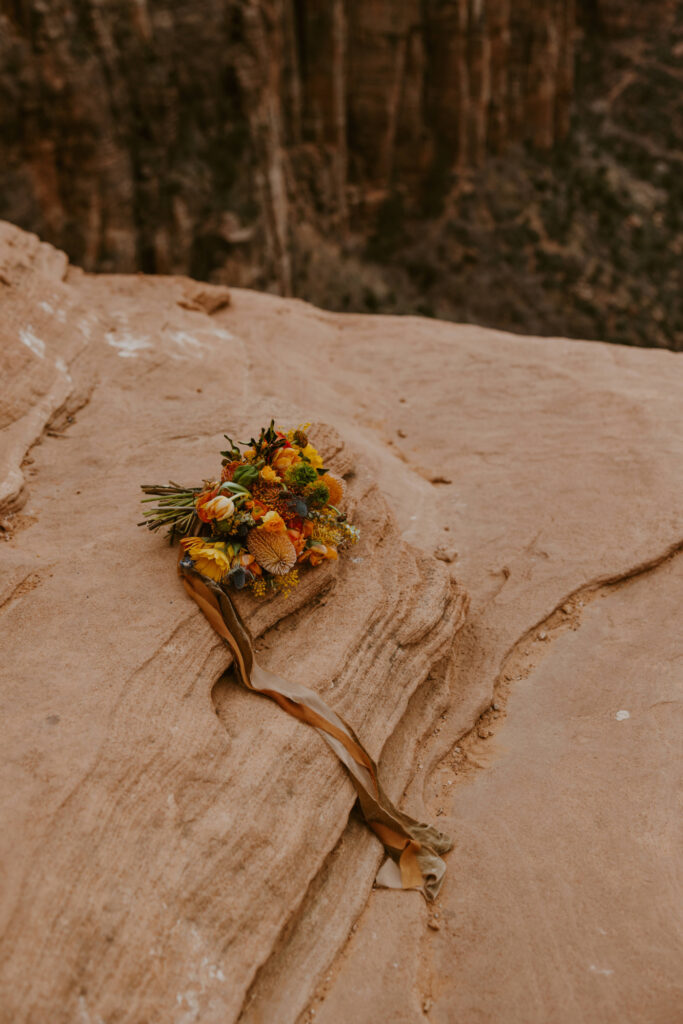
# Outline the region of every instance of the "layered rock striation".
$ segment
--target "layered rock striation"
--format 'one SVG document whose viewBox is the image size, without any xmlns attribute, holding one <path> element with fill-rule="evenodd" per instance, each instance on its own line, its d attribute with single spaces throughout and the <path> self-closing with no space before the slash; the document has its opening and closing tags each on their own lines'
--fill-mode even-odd
<svg viewBox="0 0 683 1024">
<path fill-rule="evenodd" d="M 201 1022 L 451 1020 L 455 1011 L 464 1019 L 604 1024 L 674 1018 L 680 1003 L 676 923 L 675 779 L 680 725 L 681 378 L 676 354 L 549 338 L 527 338 L 424 319 L 329 314 L 297 301 L 167 277 L 89 275 L 32 235 L 0 226 L 1 380 L 0 416 L 2 701 L 0 961 L 3 1021 Z M 314 687 L 353 724 L 391 781 L 389 794 L 412 814 L 433 820 L 457 839 L 438 906 L 430 909 L 418 894 L 370 890 L 382 849 L 351 811 L 354 790 L 322 741 L 271 704 L 237 688 L 224 649 L 176 579 L 173 553 L 160 539 L 138 528 L 140 482 L 210 478 L 225 431 L 244 436 L 273 415 L 282 423 L 311 419 L 338 472 L 345 476 L 362 541 L 336 569 L 310 572 L 289 602 L 242 603 L 263 664 Z"/>
</svg>

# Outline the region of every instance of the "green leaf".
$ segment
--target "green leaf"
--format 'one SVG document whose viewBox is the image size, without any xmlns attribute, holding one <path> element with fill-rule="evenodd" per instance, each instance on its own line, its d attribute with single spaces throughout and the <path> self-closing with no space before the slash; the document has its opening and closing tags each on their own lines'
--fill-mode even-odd
<svg viewBox="0 0 683 1024">
<path fill-rule="evenodd" d="M 242 496 L 251 494 L 248 489 L 240 484 L 228 481 L 221 484 L 219 491 L 224 491 L 226 490 L 233 494 Z"/>
<path fill-rule="evenodd" d="M 233 475 L 233 482 L 242 484 L 245 486 L 255 483 L 259 475 L 259 470 L 255 466 L 249 465 L 240 465 L 235 471 Z"/>
</svg>

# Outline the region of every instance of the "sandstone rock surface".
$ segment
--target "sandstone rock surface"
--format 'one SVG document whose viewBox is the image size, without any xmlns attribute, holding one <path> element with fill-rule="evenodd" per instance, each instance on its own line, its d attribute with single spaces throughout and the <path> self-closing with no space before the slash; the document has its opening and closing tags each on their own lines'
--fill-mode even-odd
<svg viewBox="0 0 683 1024">
<path fill-rule="evenodd" d="M 682 380 L 676 355 L 554 339 L 525 338 L 422 320 L 331 315 L 298 302 L 238 290 L 199 302 L 197 285 L 182 278 L 90 277 L 33 237 L 4 224 L 0 232 L 2 492 L 1 594 L 3 735 L 0 934 L 3 1021 L 201 1022 L 338 1021 L 665 1021 L 675 1018 L 677 961 L 673 783 L 680 687 Z M 280 421 L 314 420 L 339 472 L 345 473 L 363 542 L 335 571 L 311 573 L 290 604 L 243 605 L 265 663 L 315 686 L 348 718 L 394 780 L 392 793 L 411 813 L 427 813 L 458 838 L 440 904 L 429 909 L 415 893 L 370 892 L 380 846 L 351 814 L 353 790 L 319 738 L 231 682 L 225 652 L 175 579 L 173 554 L 156 538 L 136 528 L 139 482 L 209 477 L 224 430 L 249 431 L 273 414 Z"/>
</svg>

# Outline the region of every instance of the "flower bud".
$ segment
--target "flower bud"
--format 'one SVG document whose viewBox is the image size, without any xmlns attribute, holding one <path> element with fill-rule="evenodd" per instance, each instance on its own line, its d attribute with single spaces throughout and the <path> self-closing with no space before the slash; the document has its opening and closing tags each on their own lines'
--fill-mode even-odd
<svg viewBox="0 0 683 1024">
<path fill-rule="evenodd" d="M 234 514 L 235 508 L 233 500 L 227 496 L 219 495 L 204 504 L 203 509 L 204 513 L 208 518 L 220 521 L 226 520 Z"/>
</svg>

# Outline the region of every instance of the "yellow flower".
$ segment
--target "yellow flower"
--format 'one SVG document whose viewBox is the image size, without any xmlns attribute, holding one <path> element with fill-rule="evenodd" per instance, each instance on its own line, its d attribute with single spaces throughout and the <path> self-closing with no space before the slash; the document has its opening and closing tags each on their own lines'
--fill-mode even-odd
<svg viewBox="0 0 683 1024">
<path fill-rule="evenodd" d="M 272 464 L 275 469 L 283 473 L 293 464 L 300 461 L 300 455 L 298 450 L 294 448 L 282 448 L 278 449 Z"/>
<path fill-rule="evenodd" d="M 268 532 L 279 533 L 286 531 L 286 525 L 280 514 L 271 509 L 263 518 L 260 528 Z"/>
<path fill-rule="evenodd" d="M 276 588 L 285 598 L 289 596 L 293 589 L 295 589 L 299 582 L 299 575 L 298 570 L 294 569 L 283 576 L 275 577 L 274 583 Z"/>
<path fill-rule="evenodd" d="M 325 473 L 319 480 L 328 487 L 329 495 L 329 502 L 334 506 L 339 506 L 344 496 L 345 487 L 343 480 L 329 473 Z"/>
<path fill-rule="evenodd" d="M 309 442 L 305 448 L 301 449 L 301 455 L 307 459 L 314 469 L 323 468 L 323 460 L 313 445 Z"/>
<path fill-rule="evenodd" d="M 279 476 L 272 467 L 266 465 L 260 472 L 260 476 L 262 480 L 268 483 L 272 483 L 279 482 Z"/>
<path fill-rule="evenodd" d="M 220 581 L 229 571 L 231 567 L 231 559 L 234 554 L 234 548 L 225 542 L 209 542 L 197 537 L 181 539 L 181 545 L 192 561 L 196 570 L 203 575 L 215 581 Z"/>
</svg>

